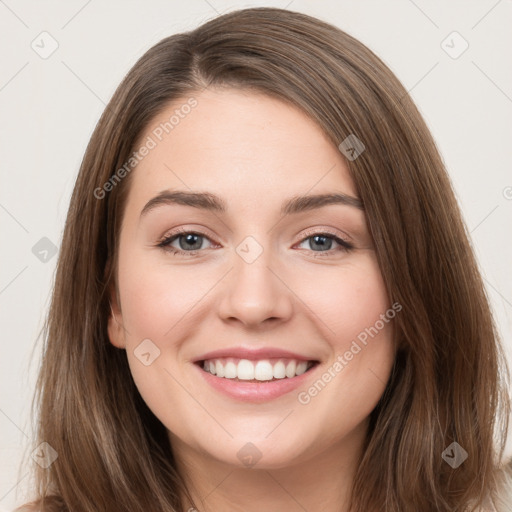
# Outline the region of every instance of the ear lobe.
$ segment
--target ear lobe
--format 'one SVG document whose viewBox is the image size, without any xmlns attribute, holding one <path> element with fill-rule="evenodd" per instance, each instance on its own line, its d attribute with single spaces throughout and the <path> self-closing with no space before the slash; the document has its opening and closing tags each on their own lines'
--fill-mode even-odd
<svg viewBox="0 0 512 512">
<path fill-rule="evenodd" d="M 115 290 L 111 290 L 110 297 L 110 312 L 108 322 L 108 336 L 111 344 L 118 348 L 122 349 L 126 348 L 125 332 L 123 324 L 122 314 L 118 304 L 117 295 Z"/>
</svg>

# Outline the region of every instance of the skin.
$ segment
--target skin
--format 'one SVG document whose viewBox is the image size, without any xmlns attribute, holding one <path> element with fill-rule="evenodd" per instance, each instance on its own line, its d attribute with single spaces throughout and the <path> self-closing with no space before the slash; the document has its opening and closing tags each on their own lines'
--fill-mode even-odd
<svg viewBox="0 0 512 512">
<path fill-rule="evenodd" d="M 133 378 L 145 402 L 167 428 L 179 469 L 186 478 L 200 511 L 346 511 L 349 488 L 359 461 L 370 414 L 381 397 L 392 368 L 395 351 L 392 322 L 387 323 L 308 404 L 299 403 L 297 394 L 313 384 L 312 378 L 297 390 L 263 403 L 246 403 L 226 397 L 206 384 L 191 361 L 209 351 L 233 346 L 275 347 L 311 356 L 321 362 L 315 373 L 317 379 L 348 349 L 355 338 L 391 308 L 363 210 L 338 203 L 283 218 L 278 213 L 282 202 L 292 196 L 339 192 L 358 197 L 343 156 L 316 125 L 295 107 L 261 94 L 231 89 L 217 90 L 207 89 L 194 96 L 199 104 L 139 163 L 133 174 L 121 230 L 117 280 L 119 301 L 112 292 L 112 315 L 109 321 L 110 343 L 126 351 Z M 174 203 L 159 206 L 140 217 L 144 204 L 166 189 L 211 192 L 223 198 L 229 207 L 226 215 Z M 195 247 L 202 247 L 193 255 L 176 256 L 157 244 L 178 227 L 204 234 Z M 325 229 L 351 242 L 355 248 L 347 252 L 331 238 L 328 256 L 315 243 L 310 232 L 321 234 Z M 253 236 L 264 250 L 250 265 L 235 250 L 247 236 Z M 143 339 L 150 339 L 161 353 L 150 365 L 143 365 L 134 352 Z M 249 442 L 256 446 L 262 456 L 252 468 L 243 464 L 236 454 Z M 161 112 L 140 139 L 144 140 L 158 124 L 168 119 L 187 99 L 177 101 Z M 170 245 L 185 252 L 189 245 L 183 236 Z"/>
</svg>

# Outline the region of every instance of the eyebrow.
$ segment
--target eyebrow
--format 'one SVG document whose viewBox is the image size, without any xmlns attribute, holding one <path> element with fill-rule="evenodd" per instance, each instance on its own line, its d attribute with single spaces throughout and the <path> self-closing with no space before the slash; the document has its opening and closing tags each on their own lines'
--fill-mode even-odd
<svg viewBox="0 0 512 512">
<path fill-rule="evenodd" d="M 175 204 L 188 206 L 224 214 L 227 210 L 227 205 L 223 199 L 213 194 L 206 192 L 193 192 L 174 190 L 164 190 L 148 201 L 142 210 L 140 216 L 144 216 L 150 211 L 162 205 L 170 205 Z M 364 210 L 361 200 L 355 197 L 342 193 L 330 193 L 328 194 L 323 194 L 300 196 L 294 196 L 286 200 L 281 206 L 280 215 L 285 216 L 315 209 L 325 206 L 335 204 L 350 206 L 360 210 Z"/>
</svg>

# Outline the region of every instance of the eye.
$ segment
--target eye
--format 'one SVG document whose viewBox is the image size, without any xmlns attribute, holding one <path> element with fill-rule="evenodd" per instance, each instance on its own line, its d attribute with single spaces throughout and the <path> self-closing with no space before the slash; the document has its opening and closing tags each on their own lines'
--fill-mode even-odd
<svg viewBox="0 0 512 512">
<path fill-rule="evenodd" d="M 311 249 L 315 253 L 319 253 L 330 254 L 334 252 L 343 251 L 347 252 L 353 249 L 354 247 L 351 243 L 332 233 L 326 232 L 317 232 L 312 234 L 308 233 L 308 236 L 301 241 L 300 245 L 308 242 Z M 340 247 L 332 249 L 333 242 Z M 318 249 L 320 250 L 313 250 Z"/>
<path fill-rule="evenodd" d="M 204 249 L 202 241 L 207 240 L 211 242 L 210 238 L 200 232 L 188 231 L 183 228 L 163 238 L 157 245 L 167 251 L 174 255 L 185 256 L 195 256 L 200 250 Z M 299 245 L 305 244 L 303 243 L 310 241 L 310 249 L 313 253 L 325 255 L 330 255 L 333 253 L 341 251 L 348 252 L 354 248 L 352 244 L 333 233 L 325 232 L 314 232 L 307 233 L 307 237 L 302 239 Z M 338 248 L 332 248 L 333 243 L 338 245 Z M 177 242 L 178 247 L 171 245 Z"/>
<path fill-rule="evenodd" d="M 161 247 L 175 255 L 194 255 L 202 248 L 203 240 L 210 240 L 207 236 L 201 233 L 192 231 L 180 230 L 176 233 L 176 232 L 166 237 L 158 243 L 158 247 Z M 172 245 L 176 241 L 178 244 L 178 248 Z"/>
</svg>

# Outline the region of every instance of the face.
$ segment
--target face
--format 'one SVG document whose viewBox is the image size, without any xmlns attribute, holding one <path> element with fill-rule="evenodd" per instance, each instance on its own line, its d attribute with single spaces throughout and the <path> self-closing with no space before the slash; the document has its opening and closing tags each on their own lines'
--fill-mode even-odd
<svg viewBox="0 0 512 512">
<path fill-rule="evenodd" d="M 366 429 L 368 417 L 383 393 L 393 363 L 394 351 L 392 320 L 398 310 L 389 303 L 365 217 L 343 156 L 315 124 L 293 106 L 261 94 L 231 90 L 206 90 L 194 96 L 195 107 L 184 108 L 188 98 L 175 102 L 159 114 L 140 140 L 151 148 L 133 171 L 120 235 L 117 277 L 119 301 L 112 295 L 113 316 L 109 320 L 110 342 L 126 352 L 132 375 L 143 399 L 168 430 L 173 449 L 190 450 L 216 461 L 241 466 L 257 461 L 259 468 L 283 468 L 335 449 Z M 330 195 L 331 200 L 315 201 L 309 196 Z M 171 128 L 161 129 L 178 110 Z"/>
</svg>

